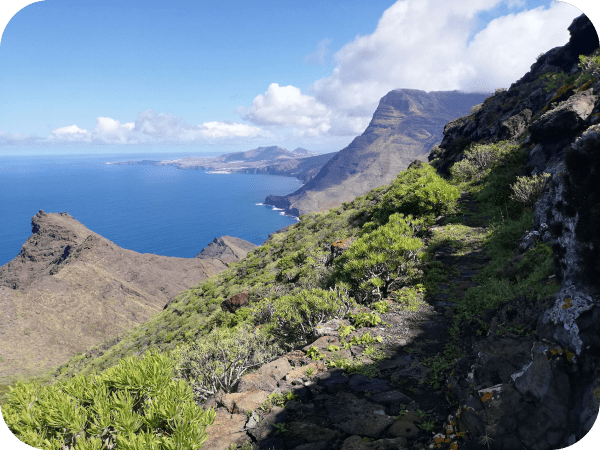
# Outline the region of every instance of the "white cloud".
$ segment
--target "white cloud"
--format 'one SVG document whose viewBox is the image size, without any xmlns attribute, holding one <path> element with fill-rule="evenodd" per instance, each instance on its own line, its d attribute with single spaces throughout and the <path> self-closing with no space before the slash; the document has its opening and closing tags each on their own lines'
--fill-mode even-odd
<svg viewBox="0 0 600 450">
<path fill-rule="evenodd" d="M 333 40 L 326 38 L 318 42 L 316 50 L 310 54 L 305 57 L 305 62 L 312 64 L 324 65 L 329 57 L 331 53 L 329 48 Z"/>
<path fill-rule="evenodd" d="M 108 117 L 98 117 L 97 120 L 96 126 L 91 134 L 92 141 L 100 143 L 119 144 L 136 143 L 135 139 L 131 137 L 131 132 L 134 128 L 134 123 L 128 123 L 122 124 L 118 121 Z"/>
<path fill-rule="evenodd" d="M 573 14 L 574 9 L 566 4 L 557 2 L 549 9 L 538 8 L 516 14 L 511 14 L 492 20 L 486 28 L 476 35 L 464 53 L 484 87 L 490 89 L 496 87 L 507 87 L 527 72 L 539 54 L 557 46 L 566 44 L 569 39 L 567 28 L 574 17 L 580 13 Z M 463 89 L 478 88 L 475 77 L 463 81 Z M 562 24 L 561 28 L 548 25 L 548 24 Z"/>
<path fill-rule="evenodd" d="M 207 122 L 197 126 L 187 124 L 181 118 L 168 114 L 148 110 L 139 113 L 135 122 L 121 123 L 117 120 L 107 117 L 98 117 L 95 128 L 91 131 L 82 129 L 75 125 L 59 128 L 53 131 L 47 140 L 52 142 L 61 143 L 76 142 L 102 144 L 134 144 L 207 142 L 207 140 L 218 139 L 264 137 L 272 135 L 258 127 L 239 123 Z"/>
<path fill-rule="evenodd" d="M 256 124 L 290 127 L 294 133 L 341 135 L 360 134 L 368 124 L 381 97 L 393 89 L 408 88 L 427 90 L 456 90 L 490 92 L 499 87 L 507 87 L 526 73 L 539 54 L 569 42 L 568 25 L 582 12 L 564 2 L 553 2 L 547 10 L 541 7 L 500 17 L 492 21 L 471 40 L 470 34 L 477 21 L 477 15 L 501 4 L 503 0 L 456 0 L 449 2 L 434 0 L 400 0 L 385 11 L 372 34 L 357 37 L 334 54 L 336 65 L 332 74 L 313 83 L 306 95 L 294 86 L 281 87 L 274 82 L 264 95 L 257 96 L 250 108 L 240 108 L 242 116 Z M 506 0 L 506 5 L 513 9 L 522 6 L 522 0 Z"/>
<path fill-rule="evenodd" d="M 495 19 L 468 44 L 469 31 L 475 23 L 476 14 L 496 6 L 499 0 L 475 0 L 444 2 L 429 0 L 401 0 L 384 12 L 375 31 L 371 35 L 359 37 L 336 53 L 337 65 L 332 75 L 314 83 L 310 92 L 325 99 L 336 108 L 352 109 L 365 105 L 373 109 L 382 95 L 395 88 L 413 88 L 427 90 L 492 90 L 497 87 L 508 86 L 526 73 L 539 54 L 559 45 L 564 45 L 569 39 L 567 28 L 580 11 L 564 3 L 554 2 L 548 10 L 539 8 Z"/>
<path fill-rule="evenodd" d="M 257 127 L 244 124 L 234 123 L 227 123 L 214 121 L 212 122 L 206 122 L 199 126 L 201 134 L 206 137 L 211 138 L 247 137 L 265 136 L 269 136 L 270 134 Z"/>
<path fill-rule="evenodd" d="M 170 114 L 158 113 L 152 110 L 147 110 L 138 114 L 132 134 L 136 135 L 138 140 L 144 141 L 157 139 L 158 140 L 164 140 L 187 141 L 194 140 L 194 126 L 186 124 L 181 118 Z"/>
<path fill-rule="evenodd" d="M 76 125 L 68 126 L 62 127 L 52 131 L 51 135 L 48 138 L 49 141 L 62 142 L 90 142 L 90 135 L 88 131 L 80 128 Z"/>
<path fill-rule="evenodd" d="M 524 0 L 507 0 L 507 6 L 512 9 L 515 9 L 524 7 L 526 5 L 526 1 Z"/>
<path fill-rule="evenodd" d="M 319 135 L 327 132 L 331 126 L 331 112 L 328 107 L 318 101 L 313 97 L 302 94 L 299 88 L 292 86 L 280 86 L 276 83 L 272 83 L 264 94 L 256 96 L 251 107 L 247 108 L 239 108 L 238 111 L 243 118 L 259 125 L 271 125 L 291 127 L 296 135 Z"/>
</svg>

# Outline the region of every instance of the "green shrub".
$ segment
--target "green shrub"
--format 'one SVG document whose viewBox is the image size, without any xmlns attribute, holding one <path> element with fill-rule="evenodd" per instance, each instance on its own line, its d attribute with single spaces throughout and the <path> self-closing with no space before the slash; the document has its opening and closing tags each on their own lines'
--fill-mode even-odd
<svg viewBox="0 0 600 450">
<path fill-rule="evenodd" d="M 334 290 L 314 289 L 310 290 L 304 290 L 294 295 L 287 295 L 274 299 L 265 299 L 255 305 L 251 318 L 255 325 L 264 325 L 262 332 L 268 334 L 283 344 L 295 345 L 306 342 L 314 336 L 314 329 L 320 324 L 332 319 L 341 319 L 355 306 L 355 302 L 343 291 L 338 289 Z"/>
<path fill-rule="evenodd" d="M 391 215 L 397 213 L 419 217 L 422 222 L 430 221 L 434 217 L 448 212 L 452 207 L 453 202 L 459 197 L 460 191 L 438 175 L 434 168 L 427 164 L 423 164 L 419 167 L 415 167 L 399 173 L 386 192 L 382 195 L 381 199 L 368 213 L 372 221 L 379 225 L 385 224 Z M 366 228 L 366 232 L 372 231 L 373 225 Z"/>
<path fill-rule="evenodd" d="M 325 355 L 321 354 L 316 346 L 312 346 L 306 351 L 306 356 L 310 358 L 311 360 L 315 361 L 323 358 L 324 356 Z"/>
<path fill-rule="evenodd" d="M 234 329 L 215 328 L 208 335 L 199 338 L 191 344 L 183 344 L 173 351 L 176 376 L 189 382 L 192 386 L 197 400 L 202 401 L 222 390 L 228 393 L 246 372 L 256 368 L 274 359 L 279 353 L 278 348 L 272 344 L 268 337 L 260 333 L 253 333 L 242 327 Z"/>
<path fill-rule="evenodd" d="M 361 312 L 354 314 L 349 314 L 348 316 L 353 322 L 354 326 L 359 328 L 364 327 L 372 327 L 382 323 L 382 321 L 379 315 L 375 313 L 371 312 Z"/>
<path fill-rule="evenodd" d="M 505 142 L 501 142 L 496 144 L 475 145 L 469 149 L 465 150 L 463 159 L 457 162 L 450 168 L 450 172 L 457 181 L 479 181 L 488 175 L 493 167 L 498 166 L 508 155 L 516 150 L 519 146 L 510 145 Z"/>
<path fill-rule="evenodd" d="M 480 213 L 490 216 L 496 220 L 504 220 L 508 218 L 517 218 L 521 216 L 523 209 L 523 205 L 511 199 L 511 195 L 515 193 L 511 190 L 510 186 L 516 182 L 517 176 L 521 174 L 528 159 L 527 153 L 520 147 L 515 145 L 509 145 L 504 142 L 494 144 L 497 148 L 499 157 L 494 164 L 493 169 L 483 178 L 477 182 L 473 183 L 471 188 L 474 192 L 475 199 L 480 203 L 479 210 Z"/>
<path fill-rule="evenodd" d="M 401 290 L 392 292 L 392 299 L 398 302 L 402 310 L 417 311 L 421 305 L 425 304 L 421 297 L 423 292 L 425 292 L 425 286 L 418 284 L 413 287 L 408 287 Z M 434 270 L 429 269 L 426 274 L 426 280 L 430 283 L 434 283 L 435 277 Z M 444 277 L 441 281 L 445 281 Z"/>
<path fill-rule="evenodd" d="M 386 301 L 380 301 L 382 302 L 377 302 L 372 304 L 372 308 L 376 310 L 378 313 L 383 314 L 389 312 L 390 308 L 389 303 Z"/>
<path fill-rule="evenodd" d="M 380 301 L 388 296 L 389 290 L 395 285 L 406 284 L 410 278 L 416 274 L 416 263 L 423 243 L 420 239 L 412 237 L 415 228 L 421 226 L 424 221 L 415 219 L 410 216 L 405 217 L 401 214 L 393 214 L 389 219 L 388 223 L 355 240 L 345 252 L 335 261 L 334 280 L 349 288 L 355 299 L 362 303 Z"/>
<path fill-rule="evenodd" d="M 540 77 L 540 80 L 544 81 L 544 91 L 547 92 L 557 91 L 560 87 L 571 85 L 579 76 L 576 74 L 567 75 L 566 73 L 561 71 L 562 72 L 552 72 L 546 73 Z"/>
<path fill-rule="evenodd" d="M 533 210 L 537 201 L 541 196 L 552 175 L 548 173 L 542 173 L 544 174 L 535 175 L 528 177 L 517 177 L 517 181 L 509 187 L 514 193 L 510 198 L 528 206 Z"/>
<path fill-rule="evenodd" d="M 475 114 L 481 110 L 483 106 L 483 103 L 479 104 L 478 104 L 471 107 L 470 112 L 471 115 Z"/>
<path fill-rule="evenodd" d="M 346 337 L 355 330 L 355 327 L 351 325 L 346 326 L 342 325 L 340 325 L 337 331 L 339 332 L 340 339 L 344 339 Z"/>
<path fill-rule="evenodd" d="M 147 352 L 142 359 L 133 357 L 125 358 L 117 365 L 98 375 L 78 375 L 66 381 L 43 387 L 38 384 L 19 382 L 9 394 L 7 404 L 1 409 L 6 423 L 19 439 L 34 447 L 55 450 L 65 448 L 99 450 L 113 448 L 137 450 L 154 449 L 200 449 L 207 436 L 204 429 L 213 422 L 215 417 L 214 410 L 204 411 L 194 403 L 192 390 L 186 382 L 173 380 L 174 372 L 173 363 L 169 357 L 155 352 Z"/>
<path fill-rule="evenodd" d="M 490 147 L 478 145 L 471 149 L 464 152 L 464 159 L 457 162 L 451 167 L 450 172 L 456 179 L 464 181 L 473 179 L 478 180 L 485 176 L 488 171 L 497 157 Z"/>
<path fill-rule="evenodd" d="M 354 337 L 350 340 L 350 345 L 365 345 L 377 342 L 377 343 L 381 343 L 383 342 L 383 338 L 379 335 L 375 337 L 371 336 L 369 332 L 367 330 L 367 332 L 363 334 L 360 338 L 356 336 L 352 336 Z"/>
</svg>

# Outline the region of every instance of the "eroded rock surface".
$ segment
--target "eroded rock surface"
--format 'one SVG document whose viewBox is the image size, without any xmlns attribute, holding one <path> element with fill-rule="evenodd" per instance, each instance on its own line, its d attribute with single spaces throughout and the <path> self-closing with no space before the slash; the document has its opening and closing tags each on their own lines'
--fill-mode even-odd
<svg viewBox="0 0 600 450">
<path fill-rule="evenodd" d="M 555 257 L 555 277 L 560 283 L 560 290 L 550 298 L 531 298 L 520 296 L 495 310 L 487 310 L 480 318 L 490 324 L 487 334 L 475 333 L 477 325 L 463 336 L 472 349 L 459 363 L 448 383 L 462 411 L 458 421 L 462 430 L 493 443 L 494 448 L 506 450 L 520 448 L 547 450 L 566 447 L 583 438 L 597 417 L 600 395 L 600 348 L 598 336 L 600 329 L 600 276 L 598 240 L 599 215 L 595 211 L 600 201 L 597 179 L 600 173 L 599 155 L 600 85 L 596 77 L 580 86 L 566 84 L 549 89 L 545 75 L 560 74 L 567 81 L 567 74 L 578 74 L 578 55 L 598 54 L 598 36 L 591 23 L 585 16 L 579 16 L 569 28 L 571 38 L 568 44 L 541 55 L 528 73 L 508 89 L 486 99 L 482 108 L 472 115 L 455 120 L 447 125 L 442 142 L 429 157 L 442 173 L 462 157 L 464 149 L 473 143 L 489 143 L 507 139 L 524 146 L 530 156 L 526 175 L 547 172 L 553 177 L 535 208 L 533 229 L 523 242 L 524 247 L 532 245 L 527 239 L 545 242 L 552 247 Z M 517 277 L 514 267 L 519 255 L 502 270 L 505 277 Z"/>
</svg>

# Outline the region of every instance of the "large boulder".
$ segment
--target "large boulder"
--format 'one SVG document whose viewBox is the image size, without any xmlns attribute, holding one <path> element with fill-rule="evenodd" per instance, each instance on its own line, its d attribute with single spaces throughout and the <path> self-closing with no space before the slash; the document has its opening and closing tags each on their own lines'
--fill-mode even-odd
<svg viewBox="0 0 600 450">
<path fill-rule="evenodd" d="M 586 120 L 591 114 L 598 96 L 590 89 L 573 95 L 565 101 L 561 103 L 555 108 L 545 113 L 530 126 L 531 138 L 533 142 L 543 142 L 566 138 L 584 129 L 586 125 Z"/>
<path fill-rule="evenodd" d="M 246 290 L 228 299 L 223 301 L 221 304 L 221 309 L 228 312 L 233 313 L 241 308 L 249 305 L 249 294 Z"/>
</svg>

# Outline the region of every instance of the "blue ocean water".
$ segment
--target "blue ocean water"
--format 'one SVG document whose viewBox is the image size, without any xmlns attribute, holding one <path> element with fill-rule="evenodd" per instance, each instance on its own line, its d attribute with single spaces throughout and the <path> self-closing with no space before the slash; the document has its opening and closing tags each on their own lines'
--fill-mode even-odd
<svg viewBox="0 0 600 450">
<path fill-rule="evenodd" d="M 243 174 L 209 174 L 199 170 L 183 170 L 168 166 L 124 165 L 105 165 L 110 161 L 177 159 L 185 155 L 169 155 L 111 154 L 113 155 L 0 156 L 0 265 L 5 264 L 18 255 L 22 245 L 31 234 L 31 217 L 41 209 L 47 212 L 67 212 L 87 227 L 122 247 L 143 253 L 153 253 L 166 256 L 193 257 L 216 237 L 227 235 L 238 237 L 259 245 L 274 231 L 297 221 L 261 203 L 268 194 L 284 195 L 294 191 L 302 185 L 296 178 L 267 175 Z"/>
</svg>

